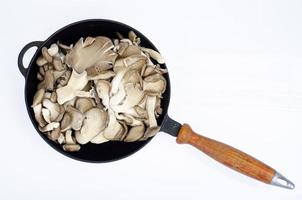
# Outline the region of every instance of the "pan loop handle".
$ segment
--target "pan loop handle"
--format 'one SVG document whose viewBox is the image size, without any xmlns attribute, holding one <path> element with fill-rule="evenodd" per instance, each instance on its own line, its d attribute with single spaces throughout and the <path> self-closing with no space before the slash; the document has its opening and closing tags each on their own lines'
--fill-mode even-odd
<svg viewBox="0 0 302 200">
<path fill-rule="evenodd" d="M 18 66 L 19 70 L 24 77 L 26 77 L 27 71 L 27 67 L 24 67 L 23 60 L 23 58 L 25 54 L 30 48 L 35 47 L 39 48 L 42 44 L 44 42 L 40 41 L 34 41 L 32 42 L 31 42 L 24 46 L 20 52 L 18 58 Z"/>
</svg>

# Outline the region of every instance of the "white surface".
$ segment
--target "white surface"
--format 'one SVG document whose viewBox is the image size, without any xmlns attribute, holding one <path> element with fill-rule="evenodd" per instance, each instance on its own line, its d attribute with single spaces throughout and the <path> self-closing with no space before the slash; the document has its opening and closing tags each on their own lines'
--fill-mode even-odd
<svg viewBox="0 0 302 200">
<path fill-rule="evenodd" d="M 0 199 L 107 199 L 191 199 L 243 199 L 247 200 L 262 199 L 302 199 L 302 159 L 301 125 L 302 113 L 302 11 L 302 1 L 188 1 L 177 2 L 173 1 L 102 1 L 98 0 L 82 1 L 71 0 L 67 1 L 23 1 L 9 0 L 2 3 L 0 9 L 0 45 L 1 71 L 0 80 L 2 87 L 1 100 L 1 130 Z M 175 139 L 161 132 L 150 144 L 129 158 L 116 162 L 105 164 L 92 164 L 75 161 L 61 155 L 48 146 L 35 131 L 27 115 L 23 96 L 24 80 L 17 68 L 17 56 L 22 47 L 30 41 L 45 39 L 58 29 L 72 22 L 88 18 L 105 18 L 117 20 L 129 24 L 144 33 L 159 49 L 165 57 L 169 69 L 172 87 L 172 94 L 169 115 L 179 121 L 190 123 L 195 130 L 208 136 L 232 145 L 264 161 L 275 168 L 295 183 L 297 187 L 292 191 L 266 185 L 243 176 L 226 168 L 189 146 L 176 144 Z"/>
</svg>

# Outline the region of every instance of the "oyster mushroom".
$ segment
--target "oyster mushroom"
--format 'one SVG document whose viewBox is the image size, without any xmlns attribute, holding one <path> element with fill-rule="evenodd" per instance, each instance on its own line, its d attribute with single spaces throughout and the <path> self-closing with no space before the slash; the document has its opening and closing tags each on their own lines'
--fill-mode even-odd
<svg viewBox="0 0 302 200">
<path fill-rule="evenodd" d="M 51 102 L 52 101 L 54 103 L 58 102 L 57 101 L 57 96 L 56 92 L 52 92 L 49 98 Z"/>
<path fill-rule="evenodd" d="M 115 76 L 115 73 L 113 71 L 109 70 L 104 70 L 106 71 L 103 71 L 97 74 L 88 74 L 88 80 L 97 80 L 101 79 L 104 80 L 109 79 Z"/>
<path fill-rule="evenodd" d="M 109 94 L 111 86 L 110 82 L 103 80 L 98 80 L 96 83 L 96 89 L 98 96 L 102 101 L 103 105 L 107 108 L 109 107 Z"/>
<path fill-rule="evenodd" d="M 72 120 L 71 114 L 66 112 L 63 117 L 62 121 L 61 122 L 61 131 L 64 132 L 71 128 L 71 124 Z"/>
<path fill-rule="evenodd" d="M 135 69 L 140 71 L 147 62 L 147 57 L 143 55 L 134 55 L 124 58 L 117 59 L 115 63 L 113 68 L 114 72 L 120 71 L 122 69 L 126 68 L 131 69 Z"/>
<path fill-rule="evenodd" d="M 71 106 L 68 106 L 66 110 L 66 112 L 70 114 L 71 120 L 71 128 L 74 130 L 80 130 L 81 128 L 85 117 L 83 113 Z"/>
<path fill-rule="evenodd" d="M 59 116 L 61 109 L 58 103 L 54 103 L 52 102 L 48 99 L 44 99 L 42 103 L 43 107 L 44 107 L 49 110 L 50 114 L 50 121 L 53 121 Z"/>
<path fill-rule="evenodd" d="M 166 81 L 164 77 L 160 74 L 156 73 L 156 74 L 151 75 L 147 77 L 143 80 L 143 90 L 146 92 L 158 95 L 160 96 L 165 90 L 166 88 Z"/>
<path fill-rule="evenodd" d="M 47 123 L 51 123 L 50 115 L 50 111 L 48 109 L 42 108 L 42 114 L 43 118 Z"/>
<path fill-rule="evenodd" d="M 131 142 L 136 141 L 143 137 L 144 136 L 145 128 L 143 124 L 140 125 L 136 126 L 135 126 L 130 129 L 128 133 L 128 134 L 124 140 L 126 142 Z"/>
<path fill-rule="evenodd" d="M 56 70 L 61 71 L 65 69 L 63 65 L 62 61 L 60 57 L 55 57 L 53 60 L 53 65 L 55 69 Z"/>
<path fill-rule="evenodd" d="M 59 127 L 52 130 L 52 131 L 47 134 L 48 138 L 53 141 L 57 141 L 58 137 L 59 139 L 60 133 L 60 128 Z"/>
<path fill-rule="evenodd" d="M 134 32 L 135 31 L 129 31 L 128 36 L 128 38 L 134 43 L 132 44 L 139 45 L 140 43 L 140 38 L 138 37 L 137 36 Z"/>
<path fill-rule="evenodd" d="M 82 98 L 78 98 L 76 102 L 75 107 L 77 109 L 81 112 L 84 113 L 86 112 L 95 106 L 92 99 L 88 98 L 86 98 L 80 97 Z"/>
<path fill-rule="evenodd" d="M 49 62 L 42 56 L 41 56 L 37 59 L 36 64 L 39 66 L 43 66 Z"/>
<path fill-rule="evenodd" d="M 71 72 L 70 70 L 66 70 L 62 75 L 63 76 L 60 76 L 57 80 L 58 84 L 62 87 L 62 86 L 66 86 L 68 82 L 70 77 L 71 77 Z"/>
<path fill-rule="evenodd" d="M 33 107 L 34 114 L 35 118 L 38 123 L 39 126 L 42 127 L 43 127 L 47 124 L 42 116 L 42 105 L 41 103 Z"/>
<path fill-rule="evenodd" d="M 86 38 L 85 42 L 83 42 L 83 38 L 80 39 L 66 56 L 66 64 L 71 67 L 79 73 L 80 73 L 84 72 L 87 68 L 92 67 L 97 67 L 101 68 L 105 66 L 106 69 L 108 65 L 113 64 L 117 56 L 118 55 L 114 52 L 112 50 L 114 46 L 112 42 L 109 38 L 101 36 L 98 36 L 100 37 L 96 37 L 93 41 L 91 38 Z"/>
<path fill-rule="evenodd" d="M 152 59 L 153 58 L 155 60 L 160 64 L 164 64 L 165 62 L 164 58 L 161 56 L 161 54 L 154 50 L 153 49 L 141 47 L 141 50 L 144 52 L 148 53 Z"/>
<path fill-rule="evenodd" d="M 120 136 L 123 132 L 123 127 L 118 121 L 115 116 L 114 112 L 112 110 L 108 110 L 109 119 L 108 126 L 99 134 L 103 134 L 103 135 L 99 137 L 104 137 L 109 140 L 115 140 L 120 137 Z M 97 140 L 96 138 L 95 140 Z"/>
<path fill-rule="evenodd" d="M 157 123 L 154 112 L 155 111 L 156 101 L 156 96 L 148 96 L 146 103 L 146 108 L 148 116 L 149 127 L 152 128 L 157 127 Z"/>
<path fill-rule="evenodd" d="M 74 70 L 73 70 L 70 78 L 66 86 L 60 88 L 56 90 L 57 95 L 57 99 L 58 103 L 62 105 L 63 104 L 67 101 L 68 101 L 74 98 L 75 96 L 75 91 L 78 91 L 84 88 L 86 85 L 88 81 L 87 77 L 87 73 L 85 70 L 83 73 L 79 74 Z"/>
<path fill-rule="evenodd" d="M 63 150 L 69 152 L 74 152 L 79 151 L 81 147 L 79 146 L 81 145 L 75 144 L 67 144 L 63 145 Z"/>
<path fill-rule="evenodd" d="M 58 53 L 59 49 L 58 45 L 57 44 L 53 44 L 50 46 L 51 47 L 47 49 L 47 51 L 50 56 L 54 56 Z"/>
<path fill-rule="evenodd" d="M 45 92 L 45 90 L 46 89 L 42 88 L 38 90 L 34 96 L 33 100 L 32 107 L 34 107 L 42 102 Z"/>
<path fill-rule="evenodd" d="M 148 127 L 144 134 L 144 136 L 140 139 L 138 140 L 145 140 L 151 137 L 152 137 L 158 133 L 160 129 L 160 127 L 156 126 L 158 127 L 154 127 L 152 128 Z"/>
<path fill-rule="evenodd" d="M 65 138 L 63 133 L 60 133 L 60 134 L 57 140 L 59 144 L 61 144 L 65 143 Z"/>
<path fill-rule="evenodd" d="M 48 53 L 48 49 L 45 47 L 42 48 L 42 53 L 43 57 L 47 60 L 47 62 L 51 63 L 53 59 L 52 56 Z"/>
<path fill-rule="evenodd" d="M 125 112 L 129 109 L 137 105 L 141 100 L 144 97 L 144 93 L 140 88 L 139 84 L 127 83 L 125 86 L 126 97 L 122 104 L 116 105 L 112 105 L 111 107 L 116 113 Z"/>
<path fill-rule="evenodd" d="M 41 79 L 44 80 L 39 83 L 37 89 L 38 87 L 38 90 L 42 88 L 44 88 L 46 90 L 52 91 L 54 87 L 55 80 L 53 74 L 52 75 L 52 70 L 49 70 L 45 72 L 45 74 L 44 78 Z"/>
<path fill-rule="evenodd" d="M 85 117 L 82 128 L 81 127 L 80 131 L 75 134 L 76 139 L 78 143 L 82 144 L 86 144 L 87 143 L 91 140 L 105 128 L 107 124 L 107 113 L 102 110 L 98 108 L 93 108 L 91 109 L 85 113 Z"/>
<path fill-rule="evenodd" d="M 60 125 L 60 123 L 56 122 L 52 122 L 43 127 L 39 127 L 39 129 L 41 132 L 45 132 L 52 131 L 54 129 L 59 127 Z"/>
</svg>

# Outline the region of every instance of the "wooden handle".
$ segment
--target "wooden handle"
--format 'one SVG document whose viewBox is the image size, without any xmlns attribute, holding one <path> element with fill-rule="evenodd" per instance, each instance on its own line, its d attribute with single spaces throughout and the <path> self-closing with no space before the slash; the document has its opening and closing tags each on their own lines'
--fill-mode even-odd
<svg viewBox="0 0 302 200">
<path fill-rule="evenodd" d="M 274 169 L 265 164 L 249 155 L 223 143 L 214 140 L 200 135 L 194 132 L 188 124 L 183 124 L 176 139 L 177 143 L 182 144 L 190 144 L 202 151 L 212 158 L 228 167 L 248 176 L 256 179 L 263 182 L 270 184 L 276 172 Z"/>
</svg>

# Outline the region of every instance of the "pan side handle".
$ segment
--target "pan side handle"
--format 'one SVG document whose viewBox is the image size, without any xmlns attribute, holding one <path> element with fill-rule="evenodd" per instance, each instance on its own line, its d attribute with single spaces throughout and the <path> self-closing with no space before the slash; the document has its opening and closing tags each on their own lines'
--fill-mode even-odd
<svg viewBox="0 0 302 200">
<path fill-rule="evenodd" d="M 27 69 L 28 68 L 24 67 L 23 60 L 25 54 L 30 48 L 35 47 L 39 48 L 42 44 L 44 42 L 38 41 L 34 41 L 32 42 L 31 42 L 24 46 L 20 52 L 18 58 L 18 67 L 21 74 L 22 74 L 25 78 L 27 73 Z"/>
</svg>

